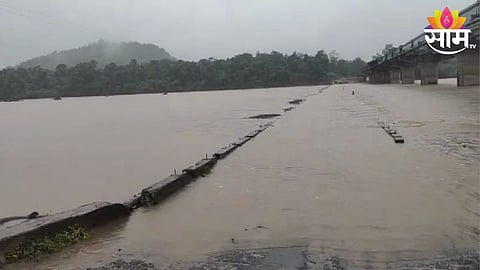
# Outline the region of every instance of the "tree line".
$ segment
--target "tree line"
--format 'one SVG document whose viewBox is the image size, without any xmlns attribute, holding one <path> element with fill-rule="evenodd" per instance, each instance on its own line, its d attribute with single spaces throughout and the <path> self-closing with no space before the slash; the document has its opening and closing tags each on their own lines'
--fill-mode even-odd
<svg viewBox="0 0 480 270">
<path fill-rule="evenodd" d="M 295 53 L 287 55 L 278 52 L 250 54 L 246 53 L 226 59 L 204 59 L 197 62 L 187 61 L 157 60 L 139 64 L 136 60 L 132 60 L 126 65 L 109 64 L 101 68 L 97 67 L 97 62 L 93 61 L 68 67 L 64 64 L 58 65 L 54 71 L 38 67 L 30 68 L 7 68 L 0 71 L 0 100 L 7 101 L 32 98 L 63 97 L 150 93 L 209 90 L 256 88 L 306 85 L 331 83 L 335 78 L 360 76 L 363 68 L 366 64 L 362 59 L 347 60 L 339 59 L 336 53 L 327 54 L 320 50 L 313 56 Z"/>
</svg>

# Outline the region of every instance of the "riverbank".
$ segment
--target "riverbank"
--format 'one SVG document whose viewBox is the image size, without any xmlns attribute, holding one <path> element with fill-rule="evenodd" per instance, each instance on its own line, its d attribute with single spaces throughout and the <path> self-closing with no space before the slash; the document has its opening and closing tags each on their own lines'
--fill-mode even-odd
<svg viewBox="0 0 480 270">
<path fill-rule="evenodd" d="M 238 87 L 213 89 L 203 89 L 189 90 L 173 89 L 157 91 L 148 91 L 148 90 L 133 92 L 126 92 L 104 93 L 85 95 L 57 95 L 59 94 L 40 96 L 30 96 L 7 99 L 0 100 L 0 103 L 4 103 L 19 102 L 26 100 L 35 100 L 50 99 L 58 101 L 67 98 L 97 97 L 103 97 L 126 96 L 143 95 L 150 94 L 163 95 L 184 93 L 205 92 L 231 91 L 250 90 L 280 89 L 286 88 L 309 87 L 320 87 L 326 85 L 330 85 L 330 82 L 319 82 L 315 84 L 310 83 L 300 84 L 289 84 L 278 86 L 273 86 L 269 87 L 259 86 Z"/>
<path fill-rule="evenodd" d="M 306 85 L 329 84 L 338 77 L 359 76 L 367 63 L 359 58 L 352 60 L 343 60 L 341 66 L 337 66 L 338 58 L 330 59 L 324 51 L 319 51 L 314 55 L 301 54 L 295 53 L 288 55 L 277 52 L 249 54 L 250 53 L 239 54 L 227 59 L 204 59 L 197 62 L 180 60 L 176 61 L 165 60 L 140 63 L 133 59 L 128 65 L 109 64 L 102 68 L 97 67 L 97 63 L 93 61 L 78 64 L 74 66 L 58 65 L 54 71 L 39 67 L 27 69 L 19 68 L 9 68 L 0 70 L 0 100 L 17 100 L 23 98 L 89 96 L 110 96 L 119 94 L 158 93 L 170 92 L 201 91 L 217 89 L 241 89 L 301 86 Z"/>
</svg>

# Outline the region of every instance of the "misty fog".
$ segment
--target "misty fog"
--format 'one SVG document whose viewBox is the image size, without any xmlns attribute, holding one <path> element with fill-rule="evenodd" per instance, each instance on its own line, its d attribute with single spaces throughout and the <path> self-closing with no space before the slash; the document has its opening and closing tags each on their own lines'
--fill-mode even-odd
<svg viewBox="0 0 480 270">
<path fill-rule="evenodd" d="M 188 0 L 173 1 L 157 0 L 128 1 L 124 0 L 83 1 L 62 0 L 0 0 L 0 67 L 17 64 L 25 60 L 52 52 L 79 47 L 101 39 L 118 42 L 129 41 L 155 44 L 179 59 L 194 60 L 211 57 L 218 58 L 226 58 L 241 53 L 269 52 L 274 50 L 284 53 L 299 52 L 313 54 L 319 50 L 331 51 L 336 50 L 342 58 L 352 59 L 358 56 L 368 60 L 387 43 L 400 44 L 419 33 L 427 23 L 426 17 L 433 14 L 432 5 L 441 10 L 446 4 L 453 9 L 461 9 L 471 4 L 473 0 L 419 1 L 369 1 L 365 0 L 337 1 L 300 0 L 296 1 L 273 0 L 255 1 L 251 0 L 235 1 L 208 0 L 204 1 Z"/>
</svg>

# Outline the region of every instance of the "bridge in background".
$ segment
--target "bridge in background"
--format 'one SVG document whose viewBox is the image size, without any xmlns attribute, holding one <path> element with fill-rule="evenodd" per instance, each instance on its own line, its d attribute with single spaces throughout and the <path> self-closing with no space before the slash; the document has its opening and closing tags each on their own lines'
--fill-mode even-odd
<svg viewBox="0 0 480 270">
<path fill-rule="evenodd" d="M 455 57 L 457 61 L 457 85 L 462 86 L 479 85 L 479 47 L 480 4 L 480 0 L 476 0 L 476 2 L 465 8 L 459 13 L 461 17 L 466 17 L 465 27 L 471 29 L 470 40 L 470 44 L 477 44 L 476 49 L 467 49 L 460 53 L 455 55 L 443 55 L 435 52 L 427 45 L 424 32 L 398 47 L 387 46 L 382 55 L 369 62 L 366 68 L 365 72 L 369 83 L 377 84 L 382 83 L 392 83 L 413 84 L 415 80 L 416 69 L 420 74 L 421 85 L 438 84 L 438 64 L 440 61 Z"/>
</svg>

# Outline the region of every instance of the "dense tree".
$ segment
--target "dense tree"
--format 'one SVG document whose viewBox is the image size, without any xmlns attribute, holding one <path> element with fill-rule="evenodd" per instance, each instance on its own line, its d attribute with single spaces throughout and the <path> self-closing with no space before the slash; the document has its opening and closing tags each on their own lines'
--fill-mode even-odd
<svg viewBox="0 0 480 270">
<path fill-rule="evenodd" d="M 0 71 L 0 100 L 14 100 L 26 98 L 128 94 L 141 93 L 230 89 L 305 85 L 329 83 L 339 77 L 346 77 L 359 76 L 366 63 L 358 57 L 352 61 L 340 59 L 337 53 L 333 52 L 328 55 L 320 51 L 313 56 L 295 53 L 289 55 L 285 55 L 278 52 L 250 54 L 240 54 L 228 59 L 220 60 L 211 58 L 201 60 L 197 62 L 183 61 L 173 61 L 166 59 L 158 60 L 142 63 L 134 59 L 124 65 L 120 65 L 113 63 L 100 67 L 96 61 L 84 62 L 71 67 L 64 64 L 58 64 L 54 70 L 43 69 L 39 67 L 29 68 L 8 68 Z"/>
</svg>

